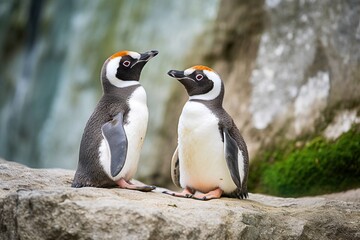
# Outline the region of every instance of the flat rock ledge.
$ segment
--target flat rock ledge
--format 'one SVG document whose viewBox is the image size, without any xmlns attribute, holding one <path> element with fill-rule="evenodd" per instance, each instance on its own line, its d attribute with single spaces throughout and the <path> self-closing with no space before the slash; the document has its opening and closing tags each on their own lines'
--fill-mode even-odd
<svg viewBox="0 0 360 240">
<path fill-rule="evenodd" d="M 205 202 L 191 199 L 174 198 L 160 193 L 161 189 L 148 193 L 118 189 L 107 189 L 89 188 L 75 189 L 70 187 L 74 171 L 59 169 L 32 169 L 19 164 L 0 159 L 0 239 L 184 239 L 347 239 L 360 239 L 360 203 L 358 198 L 354 197 L 347 201 L 334 200 L 335 196 L 325 197 L 285 198 L 274 197 L 257 194 L 249 194 L 249 199 L 243 200 L 225 198 Z M 359 196 L 359 190 L 354 190 L 350 196 Z"/>
</svg>

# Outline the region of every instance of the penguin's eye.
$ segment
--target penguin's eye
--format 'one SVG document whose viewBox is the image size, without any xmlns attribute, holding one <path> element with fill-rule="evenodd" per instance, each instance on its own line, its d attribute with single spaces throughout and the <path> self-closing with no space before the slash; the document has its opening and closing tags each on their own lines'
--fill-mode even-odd
<svg viewBox="0 0 360 240">
<path fill-rule="evenodd" d="M 199 81 L 203 79 L 203 75 L 201 74 L 197 74 L 196 76 L 196 80 Z"/>
<path fill-rule="evenodd" d="M 123 62 L 123 64 L 125 67 L 129 67 L 131 63 L 131 62 L 127 60 Z"/>
</svg>

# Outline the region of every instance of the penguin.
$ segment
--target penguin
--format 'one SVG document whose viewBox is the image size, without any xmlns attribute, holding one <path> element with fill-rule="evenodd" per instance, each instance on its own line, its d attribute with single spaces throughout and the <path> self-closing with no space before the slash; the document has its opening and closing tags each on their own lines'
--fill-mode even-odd
<svg viewBox="0 0 360 240">
<path fill-rule="evenodd" d="M 85 187 L 118 187 L 131 190 L 148 191 L 155 189 L 155 187 L 141 184 L 134 184 L 131 181 L 136 172 L 143 143 L 147 128 L 148 118 L 148 112 L 146 94 L 144 89 L 139 82 L 141 72 L 145 64 L 151 59 L 158 54 L 158 51 L 153 50 L 141 54 L 133 51 L 121 51 L 114 54 L 105 61 L 102 67 L 100 76 L 103 90 L 103 94 L 85 127 L 80 145 L 78 166 L 71 186 L 76 188 Z"/>
<path fill-rule="evenodd" d="M 224 109 L 222 106 L 224 95 L 224 85 L 220 77 L 213 69 L 200 65 L 196 65 L 183 71 L 173 70 L 168 71 L 169 76 L 177 79 L 185 88 L 189 96 L 188 100 L 184 106 L 181 114 L 179 118 L 178 129 L 178 145 L 173 155 L 171 165 L 171 176 L 174 184 L 184 189 L 181 193 L 169 191 L 164 191 L 164 193 L 179 197 L 194 198 L 200 200 L 206 200 L 219 198 L 223 196 L 233 197 L 243 199 L 248 197 L 247 184 L 249 165 L 249 159 L 247 146 L 232 118 Z"/>
</svg>

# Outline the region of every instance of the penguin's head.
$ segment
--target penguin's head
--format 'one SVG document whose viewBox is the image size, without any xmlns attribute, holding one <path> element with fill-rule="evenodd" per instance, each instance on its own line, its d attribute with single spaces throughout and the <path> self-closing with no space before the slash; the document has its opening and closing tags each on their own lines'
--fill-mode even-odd
<svg viewBox="0 0 360 240">
<path fill-rule="evenodd" d="M 169 70 L 168 75 L 179 80 L 179 82 L 183 84 L 186 89 L 190 99 L 208 100 L 212 100 L 223 94 L 223 84 L 221 79 L 219 75 L 212 69 L 208 67 L 200 65 L 196 65 L 183 71 L 175 70 Z"/>
<path fill-rule="evenodd" d="M 158 54 L 158 51 L 154 50 L 143 53 L 140 53 L 132 51 L 121 51 L 114 54 L 107 59 L 104 64 L 102 70 L 102 76 L 103 82 L 107 80 L 113 85 L 117 87 L 125 87 L 130 86 L 136 84 L 139 80 L 142 69 L 147 62 L 152 58 Z"/>
</svg>

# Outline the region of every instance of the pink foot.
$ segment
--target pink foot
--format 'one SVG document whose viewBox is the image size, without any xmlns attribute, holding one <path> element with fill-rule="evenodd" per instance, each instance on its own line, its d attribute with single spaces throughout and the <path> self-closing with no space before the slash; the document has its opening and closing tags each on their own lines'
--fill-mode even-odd
<svg viewBox="0 0 360 240">
<path fill-rule="evenodd" d="M 177 197 L 190 198 L 191 198 L 194 193 L 195 192 L 191 189 L 187 187 L 180 193 L 171 191 L 165 191 L 162 193 Z"/>
<path fill-rule="evenodd" d="M 220 188 L 218 188 L 214 190 L 204 194 L 202 193 L 197 193 L 192 196 L 192 198 L 199 200 L 205 200 L 216 199 L 220 198 L 223 192 Z"/>
<path fill-rule="evenodd" d="M 128 182 L 124 179 L 122 178 L 116 182 L 120 188 L 126 189 L 135 190 L 146 192 L 148 192 L 153 190 L 157 187 L 154 186 L 144 185 L 137 185 L 130 182 L 130 181 Z"/>
</svg>

